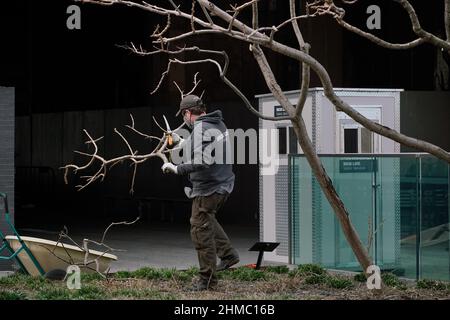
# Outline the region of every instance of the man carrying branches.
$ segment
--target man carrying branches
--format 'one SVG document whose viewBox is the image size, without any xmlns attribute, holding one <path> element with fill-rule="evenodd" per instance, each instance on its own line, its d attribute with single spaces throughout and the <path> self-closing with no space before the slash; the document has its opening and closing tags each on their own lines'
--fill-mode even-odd
<svg viewBox="0 0 450 320">
<path fill-rule="evenodd" d="M 186 147 L 182 150 L 193 151 L 187 154 L 188 160 L 178 166 L 170 162 L 165 163 L 162 167 L 163 172 L 169 172 L 181 175 L 189 175 L 189 179 L 192 184 L 192 188 L 186 187 L 185 192 L 187 196 L 193 200 L 190 222 L 191 226 L 191 238 L 198 255 L 200 270 L 200 277 L 193 285 L 192 289 L 196 291 L 212 289 L 216 287 L 217 283 L 216 271 L 224 270 L 239 262 L 238 252 L 233 248 L 227 235 L 216 219 L 216 215 L 222 208 L 233 189 L 235 177 L 232 168 L 232 164 L 225 161 L 223 157 L 218 156 L 218 151 L 215 156 L 207 151 L 214 145 L 222 150 L 226 150 L 227 138 L 227 129 L 223 121 L 222 112 L 218 110 L 206 114 L 206 107 L 201 98 L 195 95 L 189 94 L 182 98 L 177 116 L 181 113 L 186 124 L 192 131 L 186 142 L 180 142 Z M 216 254 L 221 260 L 220 264 L 216 266 Z"/>
</svg>

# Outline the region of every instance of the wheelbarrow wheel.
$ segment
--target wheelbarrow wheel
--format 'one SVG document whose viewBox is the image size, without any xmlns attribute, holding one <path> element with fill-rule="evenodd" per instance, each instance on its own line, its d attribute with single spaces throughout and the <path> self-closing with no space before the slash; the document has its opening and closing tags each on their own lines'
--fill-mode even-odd
<svg viewBox="0 0 450 320">
<path fill-rule="evenodd" d="M 64 279 L 66 275 L 66 271 L 61 269 L 54 269 L 49 271 L 43 276 L 47 279 L 52 280 L 56 280 L 60 281 L 64 280 Z"/>
</svg>

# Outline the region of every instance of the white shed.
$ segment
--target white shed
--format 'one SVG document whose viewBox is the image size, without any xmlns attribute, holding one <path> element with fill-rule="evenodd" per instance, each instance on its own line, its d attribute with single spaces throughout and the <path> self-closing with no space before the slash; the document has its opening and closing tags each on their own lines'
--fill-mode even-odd
<svg viewBox="0 0 450 320">
<path fill-rule="evenodd" d="M 259 150 L 260 159 L 266 159 L 272 150 L 278 156 L 275 171 L 273 165 L 269 171 L 266 165 L 260 164 L 260 176 L 259 180 L 260 194 L 260 241 L 280 242 L 279 247 L 273 252 L 265 254 L 265 261 L 290 263 L 289 193 L 288 188 L 289 183 L 288 160 L 288 154 L 301 154 L 302 150 L 298 144 L 290 120 L 276 121 L 259 120 L 260 131 Z M 342 112 L 337 112 L 332 104 L 325 96 L 322 88 L 311 88 L 309 92 L 303 112 L 303 116 L 311 139 L 318 154 L 373 154 L 391 154 L 400 152 L 400 145 L 369 131 Z M 337 95 L 363 115 L 372 120 L 400 131 L 400 93 L 400 89 L 335 89 Z M 256 95 L 259 101 L 259 111 L 265 115 L 274 116 L 285 115 L 284 111 L 275 99 L 272 94 Z M 294 106 L 297 102 L 300 91 L 296 90 L 285 93 Z"/>
</svg>

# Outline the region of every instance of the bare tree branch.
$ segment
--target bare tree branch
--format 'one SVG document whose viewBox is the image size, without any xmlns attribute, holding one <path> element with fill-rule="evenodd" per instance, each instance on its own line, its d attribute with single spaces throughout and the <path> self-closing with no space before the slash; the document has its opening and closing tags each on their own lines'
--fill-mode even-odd
<svg viewBox="0 0 450 320">
<path fill-rule="evenodd" d="M 307 96 L 309 87 L 310 75 L 310 68 L 306 63 L 302 63 L 302 72 L 300 94 L 298 102 L 296 106 L 295 115 L 296 117 L 302 112 Z M 301 32 L 296 18 L 297 18 L 295 6 L 295 0 L 289 0 L 290 14 L 292 26 L 301 50 L 302 50 L 309 54 L 309 48 L 310 48 L 309 44 L 305 43 L 304 39 Z"/>
<path fill-rule="evenodd" d="M 198 53 L 219 55 L 223 57 L 225 61 L 223 68 L 220 63 L 216 60 L 209 58 L 197 60 L 183 61 L 175 58 L 173 59 L 169 59 L 169 62 L 166 71 L 163 72 L 157 87 L 151 92 L 154 93 L 159 89 L 162 82 L 169 72 L 171 64 L 175 63 L 176 64 L 187 65 L 207 63 L 211 63 L 215 65 L 219 71 L 219 75 L 224 83 L 234 91 L 242 100 L 247 108 L 255 115 L 265 120 L 276 121 L 293 119 L 291 116 L 285 116 L 275 117 L 263 115 L 263 114 L 256 110 L 242 92 L 225 76 L 228 69 L 229 61 L 228 55 L 223 51 L 206 50 L 195 47 L 187 47 L 181 48 L 175 51 L 163 50 L 152 51 L 151 54 L 162 53 L 173 55 L 179 54 L 185 52 L 193 51 Z M 175 82 L 175 84 L 183 97 L 184 95 L 183 91 L 179 87 Z M 196 81 L 194 78 L 194 87 L 191 92 L 196 88 Z M 140 54 L 146 54 L 146 51 L 140 51 Z"/>
<path fill-rule="evenodd" d="M 108 170 L 117 164 L 122 163 L 125 161 L 130 161 L 134 167 L 130 190 L 133 195 L 135 178 L 138 164 L 140 164 L 153 157 L 158 157 L 164 161 L 162 162 L 168 162 L 167 154 L 172 150 L 167 148 L 169 144 L 169 140 L 172 139 L 172 135 L 182 128 L 184 123 L 175 130 L 171 130 L 165 117 L 166 129 L 159 125 L 155 118 L 153 118 L 158 127 L 162 130 L 164 134 L 163 137 L 159 138 L 145 134 L 135 129 L 134 117 L 130 114 L 131 120 L 131 125 L 126 125 L 130 130 L 147 139 L 155 139 L 159 141 L 158 145 L 156 147 L 151 153 L 147 154 L 139 155 L 137 150 L 134 152 L 129 143 L 122 133 L 115 128 L 114 131 L 124 142 L 129 152 L 129 154 L 106 160 L 106 159 L 98 155 L 98 149 L 97 142 L 99 139 L 94 140 L 84 128 L 83 130 L 89 139 L 86 143 L 93 145 L 94 149 L 93 153 L 87 153 L 78 151 L 74 151 L 81 155 L 88 157 L 89 161 L 85 165 L 81 166 L 69 164 L 59 169 L 64 169 L 64 179 L 66 184 L 68 184 L 68 174 L 71 169 L 73 170 L 75 174 L 79 171 L 85 170 L 93 166 L 98 161 L 100 165 L 97 171 L 92 175 L 81 176 L 80 178 L 85 180 L 84 184 L 78 185 L 77 187 L 79 191 L 85 188 L 100 178 L 103 182 Z"/>
<path fill-rule="evenodd" d="M 434 45 L 445 49 L 450 52 L 450 43 L 445 41 L 430 33 L 426 31 L 422 28 L 420 24 L 419 19 L 413 7 L 408 0 L 392 0 L 399 3 L 400 3 L 405 10 L 408 14 L 414 31 L 416 35 L 428 42 Z"/>
<path fill-rule="evenodd" d="M 183 90 L 181 90 L 178 84 L 174 81 L 175 86 L 176 86 L 180 93 L 182 99 L 186 96 L 192 94 L 194 92 L 198 85 L 201 81 L 202 80 L 197 80 L 197 77 L 199 72 L 196 72 L 194 76 L 194 80 L 193 82 L 194 86 L 193 87 L 189 92 L 185 94 Z"/>
<path fill-rule="evenodd" d="M 128 128 L 139 135 L 147 139 L 155 139 L 159 141 L 161 141 L 161 138 L 158 137 L 145 134 L 136 129 L 135 126 L 134 118 L 131 113 L 130 115 L 131 121 L 132 122 L 130 127 L 130 125 L 126 125 L 127 129 Z"/>
<path fill-rule="evenodd" d="M 117 251 L 123 251 L 125 250 L 115 249 L 111 247 L 105 243 L 106 234 L 113 226 L 118 225 L 131 225 L 139 221 L 140 217 L 139 215 L 134 221 L 129 222 L 125 221 L 121 222 L 114 222 L 109 225 L 104 232 L 101 241 L 99 242 L 85 238 L 82 245 L 79 244 L 69 236 L 68 232 L 67 227 L 64 226 L 63 230 L 59 232 L 59 236 L 53 249 L 43 246 L 42 247 L 50 252 L 54 256 L 68 265 L 73 265 L 82 266 L 94 271 L 95 271 L 103 277 L 105 277 L 104 273 L 99 269 L 100 267 L 99 259 L 100 259 L 110 252 Z M 75 259 L 71 256 L 70 252 L 62 241 L 64 239 L 69 240 L 71 244 L 75 245 L 79 249 L 84 252 L 84 258 L 83 262 L 75 262 Z M 92 255 L 91 250 L 88 245 L 91 243 L 106 248 L 106 250 L 104 251 L 94 259 L 89 259 L 90 255 Z M 62 247 L 69 260 L 67 260 L 63 257 L 59 255 L 55 252 L 58 247 Z M 95 264 L 95 268 L 89 266 L 92 264 Z"/>
<path fill-rule="evenodd" d="M 257 8 L 257 2 L 260 0 L 251 0 L 239 6 L 236 6 L 230 5 L 232 9 L 231 12 L 233 12 L 233 15 L 228 27 L 228 30 L 231 31 L 233 26 L 234 21 L 240 12 L 246 8 L 250 6 L 252 6 L 252 11 L 253 19 L 255 18 L 255 8 Z M 257 20 L 255 20 L 253 21 L 257 22 Z"/>
<path fill-rule="evenodd" d="M 177 59 L 174 59 L 174 62 L 185 65 L 196 64 L 209 62 L 215 64 L 219 70 L 221 77 L 225 84 L 231 88 L 244 102 L 247 108 L 253 113 L 261 118 L 265 120 L 270 120 L 274 121 L 287 120 L 291 119 L 291 115 L 286 117 L 284 116 L 277 117 L 267 116 L 262 114 L 254 108 L 251 104 L 238 88 L 223 74 L 222 69 L 218 62 L 216 60 L 210 59 L 195 60 L 187 61 L 181 61 Z"/>
<path fill-rule="evenodd" d="M 305 42 L 304 40 L 297 21 L 295 18 L 296 18 L 295 0 L 289 0 L 290 11 L 291 21 L 294 31 L 295 34 L 301 50 L 305 47 Z"/>
<path fill-rule="evenodd" d="M 157 38 L 159 38 L 163 36 L 169 29 L 171 25 L 171 15 L 169 14 L 167 14 L 167 22 L 165 27 L 160 33 L 159 30 L 159 26 L 158 24 L 154 31 L 152 35 L 150 36 Z"/>
<path fill-rule="evenodd" d="M 346 29 L 373 42 L 378 45 L 390 49 L 399 50 L 410 49 L 426 42 L 430 43 L 445 50 L 450 51 L 450 43 L 447 35 L 447 41 L 444 40 L 423 29 L 419 21 L 419 19 L 413 7 L 408 0 L 392 0 L 395 2 L 399 3 L 408 14 L 414 32 L 419 38 L 404 44 L 397 44 L 388 42 L 347 23 L 343 19 L 345 14 L 345 10 L 335 5 L 334 0 L 318 0 L 307 4 L 308 11 L 313 10 L 315 14 L 323 15 L 326 14 L 333 16 L 338 23 Z M 450 12 L 446 10 L 445 13 L 446 29 L 450 34 L 450 26 L 447 22 L 450 16 Z M 357 1 L 343 1 L 347 4 L 352 4 Z M 445 0 L 447 5 L 448 0 Z"/>
<path fill-rule="evenodd" d="M 270 68 L 269 64 L 262 50 L 259 46 L 256 45 L 252 47 L 252 52 L 261 70 L 266 82 L 266 84 L 271 92 L 275 95 L 276 100 L 280 102 L 284 110 L 288 113 L 290 117 L 293 117 L 295 112 L 294 108 L 287 98 L 283 93 L 283 91 L 279 85 L 273 73 Z"/>
<path fill-rule="evenodd" d="M 208 22 L 206 22 L 196 16 L 193 16 L 192 13 L 186 13 L 180 10 L 178 6 L 171 0 L 168 2 L 173 6 L 173 10 L 161 7 L 144 2 L 140 3 L 130 1 L 120 0 L 74 0 L 75 2 L 88 3 L 92 4 L 109 6 L 114 4 L 121 5 L 126 5 L 124 6 L 139 8 L 139 9 L 160 15 L 167 16 L 167 15 L 176 16 L 187 19 L 193 23 L 196 23 L 205 28 L 215 26 L 207 10 L 200 4 L 204 13 L 207 18 Z M 226 30 L 222 28 L 217 26 L 216 26 L 219 29 Z"/>
<path fill-rule="evenodd" d="M 252 5 L 252 25 L 253 29 L 257 30 L 259 27 L 259 15 L 258 2 L 253 2 Z M 231 23 L 230 24 L 231 26 Z"/>
<path fill-rule="evenodd" d="M 293 24 L 291 23 L 297 22 L 297 20 L 313 18 L 314 17 L 316 17 L 316 15 L 306 14 L 308 15 L 294 16 L 284 21 L 277 26 L 276 25 L 276 29 L 280 29 L 286 25 L 290 23 Z M 302 36 L 301 33 L 300 35 Z"/>
<path fill-rule="evenodd" d="M 177 12 L 180 12 L 179 8 L 180 7 L 176 5 L 173 1 L 174 0 L 169 0 L 170 3 Z"/>
<path fill-rule="evenodd" d="M 297 117 L 302 113 L 307 97 L 309 88 L 310 80 L 310 67 L 307 63 L 302 63 L 302 77 L 301 82 L 300 95 L 295 110 L 295 116 Z M 304 50 L 308 55 L 309 53 L 309 44 L 304 45 Z"/>
<path fill-rule="evenodd" d="M 208 12 L 203 5 L 204 4 L 199 3 L 205 16 L 207 19 L 210 25 L 210 26 L 214 26 L 214 23 L 211 17 Z"/>
<path fill-rule="evenodd" d="M 195 8 L 196 0 L 192 0 L 191 11 L 191 20 L 190 25 L 191 23 L 191 29 L 194 33 L 196 31 L 195 28 L 195 23 L 194 19 L 195 15 Z"/>
<path fill-rule="evenodd" d="M 115 128 L 114 127 L 114 132 L 118 134 L 122 139 L 124 141 L 130 152 L 130 155 L 134 156 L 136 154 L 131 148 L 131 147 L 128 142 L 122 134 Z"/>
<path fill-rule="evenodd" d="M 380 46 L 388 49 L 399 50 L 404 50 L 413 48 L 426 42 L 425 39 L 421 38 L 405 43 L 400 44 L 388 42 L 380 38 L 351 25 L 346 22 L 342 19 L 336 19 L 339 25 L 352 32 L 371 41 L 372 42 Z"/>
<path fill-rule="evenodd" d="M 130 222 L 125 221 L 119 222 L 114 222 L 109 225 L 104 232 L 101 241 L 101 243 L 104 243 L 105 241 L 106 235 L 110 228 L 117 225 L 131 225 L 137 222 L 142 217 L 138 216 L 136 219 Z"/>
</svg>

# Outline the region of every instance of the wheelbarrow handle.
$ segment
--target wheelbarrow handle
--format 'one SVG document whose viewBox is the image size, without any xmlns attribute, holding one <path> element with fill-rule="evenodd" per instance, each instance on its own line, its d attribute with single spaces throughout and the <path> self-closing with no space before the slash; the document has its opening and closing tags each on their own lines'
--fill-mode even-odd
<svg viewBox="0 0 450 320">
<path fill-rule="evenodd" d="M 0 198 L 2 198 L 4 202 L 4 205 L 5 213 L 9 213 L 8 205 L 7 196 L 5 193 L 0 192 Z"/>
</svg>

